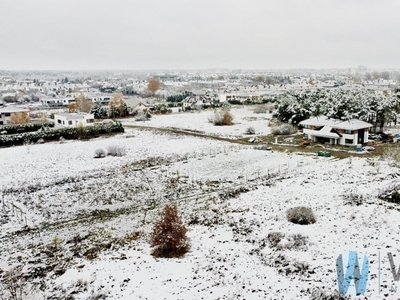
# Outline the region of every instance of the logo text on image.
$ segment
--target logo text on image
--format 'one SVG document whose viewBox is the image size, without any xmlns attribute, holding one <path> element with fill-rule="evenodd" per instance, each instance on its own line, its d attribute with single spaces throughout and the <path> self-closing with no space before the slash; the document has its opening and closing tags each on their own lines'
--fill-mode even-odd
<svg viewBox="0 0 400 300">
<path fill-rule="evenodd" d="M 338 286 L 340 294 L 361 295 L 365 293 L 366 291 L 368 279 L 369 263 L 368 259 L 366 255 L 362 253 L 354 251 L 349 251 L 339 255 L 336 261 L 337 277 L 338 282 Z"/>
</svg>

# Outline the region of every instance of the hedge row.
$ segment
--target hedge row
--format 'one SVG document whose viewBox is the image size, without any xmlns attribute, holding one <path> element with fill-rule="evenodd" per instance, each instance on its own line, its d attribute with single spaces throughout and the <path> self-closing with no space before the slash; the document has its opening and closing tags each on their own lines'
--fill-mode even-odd
<svg viewBox="0 0 400 300">
<path fill-rule="evenodd" d="M 108 134 L 113 133 L 124 132 L 124 128 L 120 122 L 104 124 L 94 124 L 93 126 L 70 128 L 61 128 L 43 131 L 31 132 L 9 135 L 0 135 L 0 147 L 7 147 L 11 146 L 22 145 L 26 142 L 35 143 L 39 140 L 48 141 L 52 141 L 60 139 L 61 137 L 67 139 L 86 139 L 95 137 L 102 134 Z"/>
<path fill-rule="evenodd" d="M 9 125 L 1 125 L 0 128 L 0 132 L 6 131 L 7 133 L 5 134 L 14 134 L 26 132 L 32 132 L 37 131 L 42 128 L 53 127 L 54 127 L 54 123 L 52 122 L 46 122 L 44 123 L 31 123 L 27 124 Z"/>
</svg>

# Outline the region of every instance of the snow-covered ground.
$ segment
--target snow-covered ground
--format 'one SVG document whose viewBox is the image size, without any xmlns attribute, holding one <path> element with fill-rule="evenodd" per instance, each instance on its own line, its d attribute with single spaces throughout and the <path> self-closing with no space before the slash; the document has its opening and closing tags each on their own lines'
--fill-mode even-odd
<svg viewBox="0 0 400 300">
<path fill-rule="evenodd" d="M 254 127 L 256 135 L 266 135 L 271 133 L 271 128 L 268 126 L 272 116 L 271 114 L 263 113 L 253 113 L 254 107 L 250 106 L 238 108 L 233 108 L 229 111 L 233 116 L 233 126 L 214 126 L 209 120 L 213 118 L 214 114 L 214 110 L 196 111 L 163 115 L 154 115 L 150 120 L 145 122 L 141 121 L 134 121 L 134 119 L 127 120 L 123 120 L 123 124 L 129 125 L 146 126 L 164 128 L 176 128 L 197 131 L 211 135 L 221 136 L 234 138 L 241 137 L 246 134 L 246 129 L 249 127 Z"/>
<path fill-rule="evenodd" d="M 351 157 L 342 160 L 301 153 L 286 153 L 257 150 L 250 146 L 197 137 L 128 128 L 124 134 L 87 141 L 71 141 L 0 149 L 2 205 L 0 209 L 1 250 L 0 267 L 4 271 L 20 266 L 29 283 L 38 287 L 30 299 L 101 299 L 101 294 L 108 299 L 310 299 L 313 290 L 322 289 L 330 293 L 337 289 L 336 258 L 345 251 L 355 250 L 366 254 L 370 261 L 368 289 L 365 295 L 356 299 L 400 299 L 400 289 L 395 293 L 393 287 L 399 284 L 393 280 L 387 253 L 392 252 L 397 270 L 400 263 L 399 206 L 378 199 L 385 190 L 398 186 L 400 171 L 378 158 Z M 152 257 L 148 241 L 153 223 L 158 217 L 158 213 L 166 203 L 176 203 L 189 231 L 191 249 L 183 258 L 165 259 Z M 144 125 L 190 129 L 235 137 L 235 127 L 216 127 L 207 122 L 209 112 L 156 116 Z M 286 210 L 296 206 L 311 206 L 317 222 L 310 225 L 297 225 L 287 221 Z M 245 109 L 231 111 L 240 120 L 237 128 L 241 135 L 247 125 L 268 132 L 267 120 L 245 121 L 246 117 L 261 116 Z M 126 156 L 93 159 L 94 150 L 111 146 L 125 148 Z M 267 236 L 271 233 L 280 234 L 282 240 L 275 247 Z M 125 234 L 138 233 L 137 238 L 125 239 Z M 294 234 L 302 243 L 294 243 Z M 203 123 L 203 128 L 195 127 Z"/>
</svg>

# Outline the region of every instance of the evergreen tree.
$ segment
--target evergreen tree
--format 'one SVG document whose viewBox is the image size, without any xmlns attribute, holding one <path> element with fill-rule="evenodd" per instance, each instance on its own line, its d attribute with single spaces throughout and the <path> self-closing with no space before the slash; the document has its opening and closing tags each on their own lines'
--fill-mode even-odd
<svg viewBox="0 0 400 300">
<path fill-rule="evenodd" d="M 96 103 L 95 106 L 92 107 L 90 111 L 91 114 L 94 114 L 94 118 L 97 119 L 103 119 L 107 118 L 108 114 L 108 113 L 107 109 L 100 104 L 101 103 Z"/>
</svg>

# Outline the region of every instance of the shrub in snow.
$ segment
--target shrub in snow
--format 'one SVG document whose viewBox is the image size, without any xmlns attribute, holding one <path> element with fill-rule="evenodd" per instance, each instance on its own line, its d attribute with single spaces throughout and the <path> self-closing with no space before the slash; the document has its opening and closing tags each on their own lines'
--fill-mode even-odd
<svg viewBox="0 0 400 300">
<path fill-rule="evenodd" d="M 387 147 L 383 152 L 383 158 L 388 161 L 389 165 L 393 167 L 400 167 L 400 147 Z"/>
<path fill-rule="evenodd" d="M 293 125 L 289 124 L 280 124 L 282 125 L 275 126 L 271 128 L 271 133 L 274 135 L 288 135 L 293 134 L 297 132 L 297 130 Z"/>
<path fill-rule="evenodd" d="M 267 111 L 269 111 L 268 107 L 265 105 L 261 106 L 259 106 L 254 109 L 253 112 L 257 114 L 263 113 L 267 113 Z"/>
<path fill-rule="evenodd" d="M 280 232 L 272 232 L 268 234 L 267 238 L 269 242 L 271 248 L 273 248 L 277 246 L 281 241 L 284 236 L 284 234 Z"/>
<path fill-rule="evenodd" d="M 312 224 L 316 222 L 316 219 L 313 213 L 311 208 L 302 206 L 298 206 L 298 207 L 291 208 L 286 211 L 287 219 L 291 222 L 296 224 L 305 225 Z"/>
<path fill-rule="evenodd" d="M 246 134 L 252 135 L 255 134 L 255 130 L 253 126 L 252 128 L 251 126 L 246 129 Z"/>
<path fill-rule="evenodd" d="M 100 149 L 96 149 L 94 154 L 94 158 L 102 158 L 106 156 L 106 151 L 102 148 L 98 148 Z"/>
<path fill-rule="evenodd" d="M 38 293 L 35 287 L 30 285 L 26 280 L 20 266 L 19 268 L 12 268 L 2 274 L 2 279 L 0 282 L 0 299 L 22 300 L 25 299 L 34 299 L 29 297 Z"/>
<path fill-rule="evenodd" d="M 269 242 L 271 248 L 275 248 L 278 250 L 290 249 L 299 250 L 307 250 L 307 244 L 308 240 L 307 236 L 304 236 L 300 234 L 296 234 L 286 235 L 280 232 L 272 232 L 268 234 L 267 238 Z"/>
<path fill-rule="evenodd" d="M 345 205 L 358 206 L 362 205 L 364 201 L 364 199 L 363 195 L 359 195 L 352 193 L 348 193 L 350 194 L 343 195 L 343 197 L 345 201 L 344 203 Z"/>
<path fill-rule="evenodd" d="M 312 291 L 311 295 L 310 300 L 346 300 L 351 299 L 351 296 L 342 295 L 336 290 L 335 289 L 332 293 L 325 290 L 323 286 L 322 288 L 316 288 Z"/>
<path fill-rule="evenodd" d="M 150 119 L 151 118 L 151 114 L 147 112 L 144 114 L 140 114 L 135 117 L 135 121 L 146 121 Z"/>
<path fill-rule="evenodd" d="M 233 115 L 227 110 L 215 110 L 214 115 L 213 117 L 209 118 L 209 121 L 213 123 L 214 125 L 219 126 L 229 125 L 233 125 Z"/>
<path fill-rule="evenodd" d="M 107 147 L 107 151 L 108 155 L 115 156 L 125 156 L 126 154 L 126 149 L 124 147 L 116 145 L 111 145 Z"/>
<path fill-rule="evenodd" d="M 311 270 L 310 265 L 306 262 L 294 260 L 286 256 L 281 252 L 278 253 L 280 254 L 270 256 L 269 259 L 269 265 L 276 268 L 279 274 L 283 274 L 287 276 L 291 274 L 305 275 L 310 273 L 311 272 L 315 272 Z"/>
<path fill-rule="evenodd" d="M 166 205 L 160 214 L 160 219 L 154 225 L 150 240 L 150 246 L 155 247 L 152 253 L 153 256 L 158 257 L 182 257 L 189 249 L 188 239 L 186 235 L 187 229 L 183 223 L 181 218 L 178 214 L 177 206 L 172 206 Z"/>
</svg>

